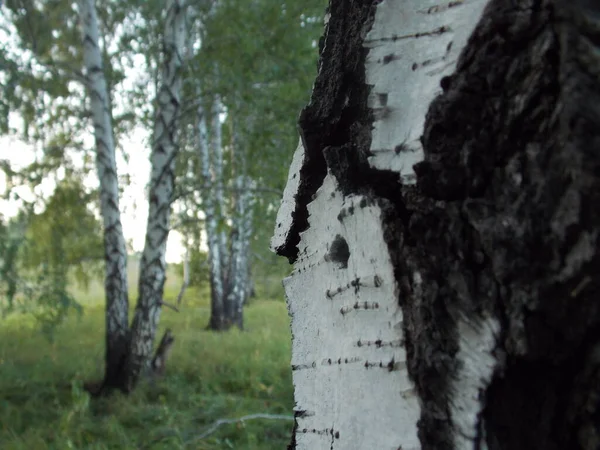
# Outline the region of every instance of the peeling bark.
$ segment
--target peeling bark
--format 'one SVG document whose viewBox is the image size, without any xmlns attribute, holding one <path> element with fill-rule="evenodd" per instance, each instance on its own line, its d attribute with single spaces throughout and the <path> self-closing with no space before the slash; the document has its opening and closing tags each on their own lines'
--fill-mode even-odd
<svg viewBox="0 0 600 450">
<path fill-rule="evenodd" d="M 419 1 L 366 3 L 344 0 L 331 3 L 311 102 L 300 115 L 301 142 L 294 156 L 271 247 L 294 262 L 294 273 L 284 282 L 293 326 L 292 366 L 296 401 L 296 424 L 290 448 L 307 449 L 564 449 L 595 449 L 600 447 L 600 307 L 597 301 L 600 219 L 594 207 L 599 197 L 600 137 L 600 58 L 598 33 L 600 6 L 586 1 L 541 0 L 512 3 L 499 0 L 438 3 Z"/>
<path fill-rule="evenodd" d="M 108 90 L 103 68 L 101 51 L 98 45 L 99 39 L 98 20 L 93 0 L 81 0 L 78 5 L 82 27 L 84 64 L 86 73 L 86 81 L 92 115 L 96 148 L 96 164 L 100 187 L 100 204 L 103 223 L 105 264 L 106 332 L 106 360 L 105 382 L 109 385 L 118 384 L 119 374 L 127 351 L 128 339 L 128 311 L 127 250 L 120 217 L 118 181 L 114 139 L 111 119 Z"/>
</svg>

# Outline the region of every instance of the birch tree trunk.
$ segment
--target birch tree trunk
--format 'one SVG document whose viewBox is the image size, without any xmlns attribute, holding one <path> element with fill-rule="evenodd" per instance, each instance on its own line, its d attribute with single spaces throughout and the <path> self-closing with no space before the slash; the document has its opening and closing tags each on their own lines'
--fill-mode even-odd
<svg viewBox="0 0 600 450">
<path fill-rule="evenodd" d="M 233 203 L 231 220 L 230 245 L 226 291 L 226 313 L 228 326 L 236 326 L 243 330 L 243 308 L 246 303 L 249 290 L 249 246 L 252 233 L 254 197 L 253 184 L 251 179 L 248 175 L 248 168 L 246 150 L 239 136 L 239 130 L 233 118 L 231 130 L 231 157 L 232 175 L 235 180 L 233 192 Z"/>
<path fill-rule="evenodd" d="M 228 324 L 237 326 L 239 329 L 243 329 L 243 307 L 247 300 L 249 279 L 249 247 L 252 230 L 253 194 L 251 188 L 251 184 L 247 175 L 239 175 L 236 179 L 235 189 L 236 195 L 235 209 L 231 237 L 231 249 L 229 269 L 229 286 L 226 303 Z"/>
<path fill-rule="evenodd" d="M 109 102 L 109 95 L 105 78 L 101 52 L 98 44 L 99 40 L 98 23 L 94 0 L 81 0 L 78 4 L 82 27 L 84 64 L 86 73 L 86 81 L 92 115 L 96 148 L 96 164 L 100 187 L 100 203 L 104 232 L 105 268 L 106 326 L 106 361 L 105 384 L 115 385 L 127 351 L 128 335 L 128 305 L 127 254 L 120 216 L 118 182 L 114 141 Z"/>
<path fill-rule="evenodd" d="M 214 178 L 214 190 L 211 195 L 215 195 L 215 208 L 218 226 L 217 230 L 221 256 L 220 260 L 222 277 L 225 291 L 227 290 L 228 282 L 228 258 L 227 235 L 224 228 L 225 224 L 224 174 L 223 168 L 224 162 L 224 154 L 222 134 L 222 126 L 220 116 L 224 107 L 218 94 L 213 97 L 211 116 L 211 125 L 212 147 Z"/>
<path fill-rule="evenodd" d="M 176 306 L 179 307 L 183 299 L 185 292 L 189 286 L 190 280 L 190 261 L 191 257 L 190 252 L 190 240 L 187 234 L 184 237 L 184 241 L 185 251 L 182 263 L 183 267 L 183 276 L 182 285 L 179 292 L 177 297 Z"/>
<path fill-rule="evenodd" d="M 599 286 L 600 180 L 600 3 L 580 0 L 431 2 L 421 0 L 364 2 L 341 0 L 331 2 L 312 99 L 300 116 L 301 142 L 294 156 L 271 247 L 294 263 L 294 273 L 284 282 L 292 321 L 293 344 L 292 365 L 296 402 L 296 424 L 290 449 L 490 449 L 600 449 L 600 319 Z"/>
<path fill-rule="evenodd" d="M 155 116 L 152 141 L 150 191 L 149 196 L 149 210 L 145 244 L 140 265 L 139 296 L 131 329 L 131 339 L 125 381 L 127 392 L 133 388 L 142 370 L 149 362 L 160 314 L 166 273 L 166 263 L 165 258 L 171 208 L 175 179 L 175 161 L 178 151 L 176 140 L 182 83 L 181 71 L 186 40 L 186 5 L 184 0 L 169 0 L 167 7 L 167 13 L 163 40 L 165 56 L 160 90 L 157 96 L 157 109 Z"/>
<path fill-rule="evenodd" d="M 222 267 L 222 247 L 219 240 L 219 232 L 217 210 L 216 205 L 217 201 L 216 190 L 216 174 L 212 171 L 211 156 L 211 143 L 208 136 L 206 120 L 206 115 L 202 106 L 198 106 L 198 144 L 202 169 L 202 180 L 204 188 L 202 194 L 202 200 L 204 207 L 207 239 L 211 294 L 211 315 L 208 327 L 214 330 L 221 330 L 224 326 L 223 322 L 225 313 L 223 276 Z"/>
</svg>

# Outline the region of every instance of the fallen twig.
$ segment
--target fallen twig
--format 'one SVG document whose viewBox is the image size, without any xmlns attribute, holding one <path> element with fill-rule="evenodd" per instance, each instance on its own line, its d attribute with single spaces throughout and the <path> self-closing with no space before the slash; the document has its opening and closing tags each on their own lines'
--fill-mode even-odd
<svg viewBox="0 0 600 450">
<path fill-rule="evenodd" d="M 216 421 L 205 431 L 199 435 L 187 440 L 183 442 L 184 447 L 185 446 L 206 438 L 207 437 L 212 434 L 222 425 L 239 423 L 240 422 L 244 422 L 248 420 L 260 419 L 279 420 L 284 420 L 293 421 L 295 417 L 288 415 L 269 414 L 263 413 L 258 413 L 240 417 L 235 419 L 220 419 Z"/>
<path fill-rule="evenodd" d="M 162 300 L 159 304 L 161 305 L 169 308 L 172 309 L 177 312 L 181 312 L 179 310 L 176 306 L 163 301 Z"/>
<path fill-rule="evenodd" d="M 220 419 L 216 421 L 201 434 L 186 440 L 182 440 L 182 445 L 185 447 L 206 438 L 215 432 L 220 426 L 228 424 L 242 423 L 248 420 L 262 419 L 273 420 L 282 420 L 293 421 L 294 417 L 290 415 L 284 415 L 261 413 L 257 413 L 233 419 Z M 153 445 L 165 439 L 172 437 L 181 437 L 181 433 L 179 431 L 171 430 L 166 430 L 149 442 L 139 447 L 138 450 L 144 450 L 148 449 Z"/>
</svg>

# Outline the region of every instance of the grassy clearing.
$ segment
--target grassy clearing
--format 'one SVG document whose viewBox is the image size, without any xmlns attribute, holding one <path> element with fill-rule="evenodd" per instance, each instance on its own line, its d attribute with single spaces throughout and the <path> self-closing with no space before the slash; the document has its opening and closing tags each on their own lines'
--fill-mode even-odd
<svg viewBox="0 0 600 450">
<path fill-rule="evenodd" d="M 98 379 L 102 372 L 104 322 L 101 291 L 96 288 L 95 294 L 82 299 L 86 307 L 82 318 L 71 317 L 57 330 L 54 342 L 50 343 L 27 317 L 14 317 L 3 322 L 0 331 L 0 446 L 1 450 L 74 449 L 240 449 L 249 450 L 284 449 L 289 439 L 292 422 L 285 420 L 255 420 L 222 426 L 207 438 L 196 440 L 215 420 L 257 413 L 292 415 L 293 393 L 289 366 L 290 350 L 289 322 L 284 301 L 256 300 L 246 310 L 247 332 L 212 333 L 204 330 L 209 314 L 206 292 L 189 289 L 180 314 L 165 308 L 162 315 L 160 335 L 167 326 L 174 330 L 176 342 L 164 379 L 155 386 L 145 383 L 129 398 L 116 394 L 111 399 L 92 400 L 81 389 L 83 381 Z M 177 282 L 167 286 L 167 298 L 177 296 Z"/>
</svg>

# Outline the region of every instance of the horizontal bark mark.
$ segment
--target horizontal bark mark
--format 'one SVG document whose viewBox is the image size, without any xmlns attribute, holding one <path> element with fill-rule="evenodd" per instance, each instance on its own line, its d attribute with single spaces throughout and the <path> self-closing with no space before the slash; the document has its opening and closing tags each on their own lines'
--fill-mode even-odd
<svg viewBox="0 0 600 450">
<path fill-rule="evenodd" d="M 386 43 L 409 39 L 416 39 L 426 37 L 438 36 L 451 31 L 450 26 L 442 26 L 433 30 L 414 33 L 406 35 L 394 35 L 387 37 L 381 37 L 381 38 L 365 40 L 364 42 L 365 46 L 371 48 L 375 46 L 374 44 L 384 44 Z"/>
<path fill-rule="evenodd" d="M 326 292 L 326 297 L 331 299 L 335 296 L 344 292 L 345 291 L 352 289 L 354 294 L 358 293 L 361 287 L 377 288 L 381 287 L 382 283 L 382 279 L 378 275 L 374 275 L 371 282 L 370 277 L 358 277 L 353 280 L 345 285 L 346 286 L 341 286 L 333 290 L 329 289 Z"/>
<path fill-rule="evenodd" d="M 351 364 L 362 363 L 362 364 L 364 368 L 384 368 L 390 371 L 401 370 L 406 368 L 406 363 L 403 361 L 397 361 L 393 358 L 388 361 L 365 361 L 363 364 L 363 359 L 359 357 L 352 357 L 348 358 L 339 358 L 335 359 L 329 358 L 323 359 L 319 364 L 315 361 L 310 363 L 296 364 L 291 364 L 292 371 L 297 371 L 311 369 L 315 369 L 319 366 L 337 366 Z M 399 343 L 395 342 L 387 342 L 389 343 L 374 344 L 377 348 L 390 347 L 400 347 Z M 371 345 L 367 340 L 367 344 L 356 345 L 359 347 Z"/>
</svg>

